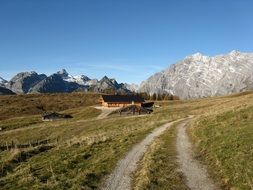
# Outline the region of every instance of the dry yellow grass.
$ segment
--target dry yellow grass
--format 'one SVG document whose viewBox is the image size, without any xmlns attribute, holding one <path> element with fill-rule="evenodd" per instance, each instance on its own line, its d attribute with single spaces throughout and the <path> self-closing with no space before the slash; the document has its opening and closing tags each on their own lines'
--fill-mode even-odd
<svg viewBox="0 0 253 190">
<path fill-rule="evenodd" d="M 28 94 L 24 95 L 6 96 L 0 96 L 0 120 L 16 117 L 28 116 L 42 114 L 44 109 L 44 111 L 62 111 L 68 109 L 86 106 L 90 106 L 96 104 L 98 100 L 99 94 L 87 93 L 79 93 L 69 93 L 47 94 Z"/>
<path fill-rule="evenodd" d="M 189 189 L 186 184 L 182 173 L 178 170 L 177 155 L 175 143 L 176 133 L 176 124 L 171 129 L 167 130 L 163 135 L 154 141 L 154 143 L 150 146 L 148 150 L 139 164 L 139 168 L 134 176 L 133 186 L 133 190 L 159 189 L 174 190 L 174 189 L 187 190 Z"/>
<path fill-rule="evenodd" d="M 183 111 L 196 116 L 189 134 L 191 135 L 197 149 L 196 152 L 201 160 L 209 167 L 209 171 L 223 189 L 248 189 L 252 188 L 253 168 L 252 152 L 253 126 L 252 120 L 253 114 L 253 92 L 246 92 L 224 97 L 219 97 L 188 101 L 163 102 L 163 105 L 171 106 L 174 111 Z M 178 170 L 175 146 L 175 136 L 172 128 L 155 141 L 153 145 L 148 150 L 140 163 L 139 168 L 134 178 L 134 189 L 187 189 L 184 178 Z"/>
<path fill-rule="evenodd" d="M 25 162 L 18 162 L 17 165 L 12 165 L 10 170 L 0 178 L 0 185 L 2 189 L 91 189 L 95 189 L 100 187 L 104 179 L 113 169 L 116 165 L 117 161 L 121 158 L 130 150 L 132 146 L 140 141 L 153 129 L 167 122 L 190 115 L 194 115 L 198 116 L 197 124 L 202 119 L 213 117 L 215 118 L 223 113 L 231 111 L 238 111 L 246 109 L 253 105 L 253 94 L 249 93 L 243 95 L 239 94 L 228 97 L 211 98 L 207 99 L 188 101 L 173 101 L 161 102 L 162 107 L 155 109 L 153 114 L 142 117 L 117 117 L 112 116 L 106 119 L 96 120 L 96 116 L 101 112 L 91 107 L 87 107 L 87 103 L 82 109 L 80 104 L 68 100 L 67 94 L 64 107 L 56 106 L 58 110 L 73 115 L 73 119 L 62 121 L 35 123 L 28 126 L 19 126 L 20 129 L 11 130 L 4 132 L 0 132 L 0 143 L 13 141 L 16 143 L 26 143 L 30 141 L 43 140 L 48 139 L 53 147 L 45 151 L 34 150 L 35 153 L 31 153 L 31 157 L 27 158 Z M 152 183 L 167 171 L 161 170 L 166 162 L 172 165 L 166 166 L 175 172 L 177 167 L 174 158 L 174 149 L 165 149 L 165 147 L 173 146 L 174 141 L 173 130 L 169 130 L 153 145 L 147 155 L 146 161 L 143 166 L 142 174 L 144 181 L 140 181 L 142 177 L 138 178 L 138 184 L 144 187 L 151 187 Z M 166 186 L 169 180 L 167 178 L 158 183 L 157 187 L 161 188 Z M 198 146 L 202 140 L 205 140 L 203 136 L 198 136 L 192 132 Z M 1 163 L 3 158 L 7 158 L 9 153 L 5 152 L 0 152 Z M 18 122 L 17 116 L 21 117 L 20 113 L 14 114 L 13 122 Z M 181 181 L 180 175 L 175 173 L 174 180 L 177 185 L 176 180 Z M 204 129 L 200 124 L 192 129 Z M 78 101 L 82 95 L 74 95 Z M 30 114 L 25 110 L 23 117 Z M 69 99 L 73 98 L 71 93 Z M 243 121 L 240 116 L 238 120 Z M 28 150 L 21 150 L 27 152 L 30 154 Z M 51 99 L 50 96 L 44 99 Z M 31 114 L 36 114 L 33 110 Z M 167 160 L 167 155 L 171 162 Z M 4 124 L 6 120 L 2 120 Z"/>
</svg>

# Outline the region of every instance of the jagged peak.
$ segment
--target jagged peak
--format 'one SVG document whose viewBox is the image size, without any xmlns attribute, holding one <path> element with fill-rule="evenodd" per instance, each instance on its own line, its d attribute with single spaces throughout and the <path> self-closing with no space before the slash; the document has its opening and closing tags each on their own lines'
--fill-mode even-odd
<svg viewBox="0 0 253 190">
<path fill-rule="evenodd" d="M 240 54 L 241 54 L 241 52 L 236 50 L 232 50 L 229 54 L 229 55 L 236 56 Z"/>
<path fill-rule="evenodd" d="M 198 52 L 196 53 L 195 53 L 191 56 L 194 57 L 202 57 L 204 55 L 202 53 Z"/>
<path fill-rule="evenodd" d="M 16 74 L 13 78 L 16 77 L 25 76 L 38 75 L 37 72 L 33 71 L 26 71 L 24 72 L 20 72 Z"/>
<path fill-rule="evenodd" d="M 31 71 L 27 73 L 31 74 L 37 74 L 37 72 L 33 71 Z"/>
<path fill-rule="evenodd" d="M 209 60 L 210 58 L 211 57 L 201 54 L 203 53 L 198 52 L 196 53 L 195 53 L 191 55 L 186 57 L 185 59 L 187 59 L 199 61 L 204 61 L 204 62 Z"/>
<path fill-rule="evenodd" d="M 101 81 L 106 80 L 111 80 L 105 75 L 101 80 Z"/>
<path fill-rule="evenodd" d="M 68 75 L 68 73 L 65 69 L 61 69 L 61 70 L 57 72 L 57 74 L 64 75 Z"/>
<path fill-rule="evenodd" d="M 74 76 L 74 78 L 79 79 L 83 79 L 90 80 L 90 78 L 88 76 L 84 75 L 76 75 L 78 76 Z"/>
</svg>

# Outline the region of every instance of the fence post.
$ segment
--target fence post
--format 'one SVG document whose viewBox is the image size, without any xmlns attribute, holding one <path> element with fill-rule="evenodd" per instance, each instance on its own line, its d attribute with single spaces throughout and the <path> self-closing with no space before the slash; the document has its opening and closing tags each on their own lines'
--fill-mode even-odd
<svg viewBox="0 0 253 190">
<path fill-rule="evenodd" d="M 14 142 L 12 139 L 11 148 L 14 148 L 15 147 Z"/>
</svg>

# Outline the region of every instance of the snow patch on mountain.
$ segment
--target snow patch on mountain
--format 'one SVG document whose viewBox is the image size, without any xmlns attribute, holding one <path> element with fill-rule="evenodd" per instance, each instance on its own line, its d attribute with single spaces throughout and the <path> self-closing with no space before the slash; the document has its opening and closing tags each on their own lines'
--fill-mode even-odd
<svg viewBox="0 0 253 190">
<path fill-rule="evenodd" d="M 155 74 L 143 82 L 142 82 L 138 91 L 143 92 L 147 92 L 151 94 L 158 93 L 168 92 L 174 95 L 176 95 L 183 99 L 199 98 L 204 97 L 224 95 L 247 90 L 253 89 L 253 53 L 244 53 L 234 50 L 225 55 L 218 55 L 213 57 L 202 55 L 200 52 L 186 57 L 182 60 L 162 71 Z"/>
</svg>

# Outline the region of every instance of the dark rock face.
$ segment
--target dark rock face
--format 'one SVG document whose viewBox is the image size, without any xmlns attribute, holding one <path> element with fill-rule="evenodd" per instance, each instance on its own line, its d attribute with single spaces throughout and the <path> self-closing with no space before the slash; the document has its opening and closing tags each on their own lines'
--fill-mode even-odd
<svg viewBox="0 0 253 190">
<path fill-rule="evenodd" d="M 65 69 L 61 69 L 63 70 L 58 71 L 56 74 L 63 78 L 67 78 L 69 74 L 68 73 Z"/>
<path fill-rule="evenodd" d="M 10 80 L 6 86 L 8 88 L 14 92 L 18 94 L 22 94 L 27 93 L 30 89 L 31 88 L 41 81 L 46 78 L 46 75 L 43 74 L 39 75 L 35 72 L 22 72 L 20 73 L 19 73 Z"/>
<path fill-rule="evenodd" d="M 0 87 L 0 95 L 14 95 L 15 93 L 8 89 L 3 87 Z"/>
<path fill-rule="evenodd" d="M 100 89 L 103 90 L 110 88 L 111 88 L 116 90 L 118 87 L 119 89 L 119 87 L 118 83 L 114 80 L 110 79 L 106 76 L 105 76 L 98 82 L 100 83 L 96 86 Z"/>
<path fill-rule="evenodd" d="M 110 79 L 106 76 L 104 76 L 97 84 L 98 85 L 94 86 L 94 89 L 93 90 L 97 92 L 113 92 L 121 94 L 131 94 L 132 92 L 126 88 L 124 84 L 122 83 L 118 84 L 116 80 L 114 79 Z"/>
<path fill-rule="evenodd" d="M 0 78 L 0 87 L 5 87 L 7 85 L 8 81 L 7 81 L 1 77 Z"/>
<path fill-rule="evenodd" d="M 41 81 L 34 86 L 29 92 L 30 93 L 56 93 L 67 92 L 71 92 L 78 88 L 79 86 L 77 83 L 67 82 L 62 79 L 62 77 L 57 74 L 54 74 L 50 76 Z"/>
<path fill-rule="evenodd" d="M 71 75 L 64 69 L 61 70 L 52 75 L 47 77 L 47 76 L 43 74 L 39 75 L 35 72 L 23 72 L 19 73 L 15 76 L 6 84 L 6 88 L 8 88 L 18 94 L 33 93 L 58 93 L 78 91 L 88 91 L 101 92 L 112 93 L 127 94 L 131 94 L 131 91 L 127 88 L 125 84 L 121 83 L 119 84 L 115 79 L 111 79 L 106 76 L 99 81 L 96 79 L 91 79 L 84 75 L 74 76 Z M 7 82 L 3 79 L 1 84 L 5 84 Z"/>
</svg>

